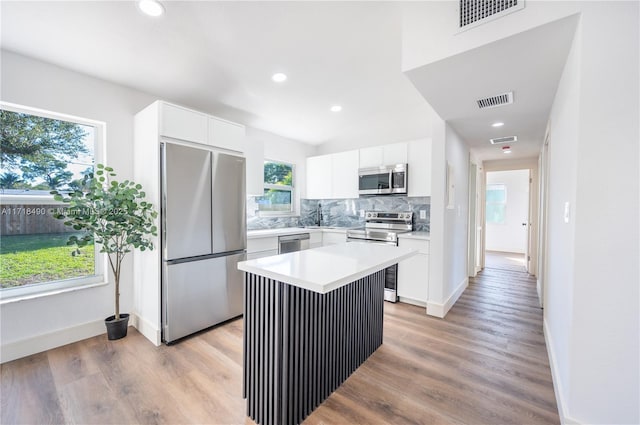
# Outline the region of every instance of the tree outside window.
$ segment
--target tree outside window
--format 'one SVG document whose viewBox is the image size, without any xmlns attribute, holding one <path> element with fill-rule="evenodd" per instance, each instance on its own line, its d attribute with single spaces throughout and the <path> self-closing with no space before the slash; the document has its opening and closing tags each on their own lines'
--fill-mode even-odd
<svg viewBox="0 0 640 425">
<path fill-rule="evenodd" d="M 99 137 L 96 127 L 89 122 L 74 121 L 66 117 L 58 119 L 55 114 L 34 112 L 29 109 L 2 104 L 0 111 L 0 287 L 3 296 L 18 289 L 60 282 L 73 281 L 75 285 L 100 280 L 102 266 L 96 262 L 95 248 L 91 246 L 85 247 L 78 256 L 71 256 L 71 249 L 67 244 L 70 229 L 52 216 L 62 206 L 55 202 L 50 190 L 67 191 L 78 190 L 84 175 L 92 173 L 94 161 L 94 145 Z"/>
<path fill-rule="evenodd" d="M 288 163 L 273 161 L 264 161 L 264 195 L 256 199 L 258 206 L 258 210 L 263 214 L 289 214 L 293 212 L 293 180 L 294 166 Z"/>
</svg>

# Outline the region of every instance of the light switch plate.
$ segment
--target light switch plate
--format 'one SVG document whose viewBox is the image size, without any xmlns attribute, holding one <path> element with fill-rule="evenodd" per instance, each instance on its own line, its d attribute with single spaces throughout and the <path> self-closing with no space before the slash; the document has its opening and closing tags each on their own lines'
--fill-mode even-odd
<svg viewBox="0 0 640 425">
<path fill-rule="evenodd" d="M 420 210 L 419 213 L 420 219 L 426 219 L 426 210 Z"/>
<path fill-rule="evenodd" d="M 570 202 L 565 202 L 564 209 L 564 221 L 565 223 L 569 223 L 570 219 Z"/>
</svg>

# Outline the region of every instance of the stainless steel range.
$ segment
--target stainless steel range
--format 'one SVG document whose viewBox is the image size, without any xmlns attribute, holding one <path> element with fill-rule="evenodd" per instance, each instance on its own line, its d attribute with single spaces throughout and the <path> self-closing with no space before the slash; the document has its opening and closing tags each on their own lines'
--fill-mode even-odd
<svg viewBox="0 0 640 425">
<path fill-rule="evenodd" d="M 393 212 L 365 211 L 365 227 L 358 229 L 351 229 L 347 230 L 347 242 L 357 241 L 371 243 L 381 243 L 385 244 L 398 245 L 398 234 L 404 233 L 412 231 L 412 226 L 413 212 Z M 397 264 L 387 268 L 385 272 L 385 293 L 384 297 L 386 301 L 397 302 Z"/>
</svg>

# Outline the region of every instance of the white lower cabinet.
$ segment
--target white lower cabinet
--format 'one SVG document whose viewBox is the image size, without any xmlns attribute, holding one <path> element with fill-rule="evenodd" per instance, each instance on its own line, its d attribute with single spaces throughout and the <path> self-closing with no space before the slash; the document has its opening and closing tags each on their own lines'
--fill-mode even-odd
<svg viewBox="0 0 640 425">
<path fill-rule="evenodd" d="M 420 252 L 411 258 L 401 261 L 398 265 L 398 276 L 397 289 L 399 301 L 421 306 L 426 306 L 428 295 L 429 265 L 429 240 L 406 239 L 400 238 L 398 246 L 408 248 L 416 249 Z"/>
<path fill-rule="evenodd" d="M 346 232 L 333 232 L 325 230 L 324 229 L 322 239 L 322 246 L 327 246 L 346 242 Z"/>
<path fill-rule="evenodd" d="M 270 256 L 277 255 L 279 250 L 275 249 L 277 250 L 260 251 L 256 252 L 248 252 L 247 255 L 247 260 L 251 260 L 265 257 Z"/>
</svg>

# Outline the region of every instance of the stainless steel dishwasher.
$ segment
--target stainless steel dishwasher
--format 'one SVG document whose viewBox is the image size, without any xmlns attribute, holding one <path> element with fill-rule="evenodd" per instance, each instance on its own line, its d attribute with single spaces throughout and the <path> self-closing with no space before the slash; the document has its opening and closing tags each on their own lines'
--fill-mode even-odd
<svg viewBox="0 0 640 425">
<path fill-rule="evenodd" d="M 280 254 L 298 251 L 308 249 L 310 245 L 310 237 L 309 233 L 303 233 L 299 234 L 285 235 L 278 237 L 278 253 Z"/>
</svg>

